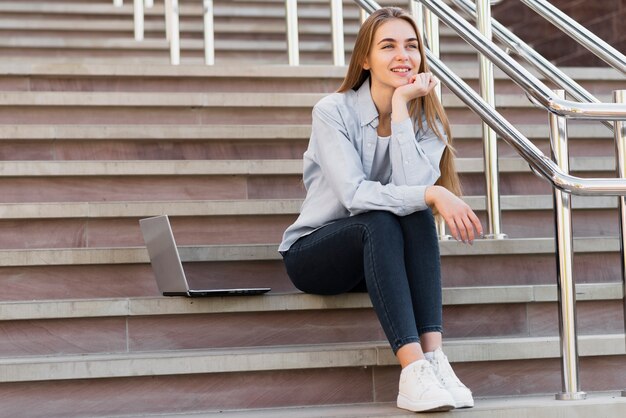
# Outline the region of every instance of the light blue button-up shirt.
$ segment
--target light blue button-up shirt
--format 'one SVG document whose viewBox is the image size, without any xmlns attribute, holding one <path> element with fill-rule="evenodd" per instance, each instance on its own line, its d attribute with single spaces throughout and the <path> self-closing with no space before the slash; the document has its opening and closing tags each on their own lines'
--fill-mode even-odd
<svg viewBox="0 0 626 418">
<path fill-rule="evenodd" d="M 369 79 L 357 90 L 331 94 L 319 101 L 313 109 L 312 132 L 308 147 L 303 157 L 303 179 L 307 194 L 297 219 L 285 232 L 278 251 L 286 251 L 299 238 L 334 221 L 371 210 L 385 210 L 401 217 L 426 208 L 424 194 L 427 187 L 433 185 L 440 176 L 439 163 L 446 145 L 430 128 L 422 116 L 422 129 L 415 133 L 412 121 L 408 119 L 399 123 L 392 123 L 389 150 L 389 160 L 384 163 L 391 165 L 390 176 L 386 181 L 372 181 L 371 176 L 376 146 L 379 115 L 370 93 Z M 440 124 L 439 131 L 445 132 Z"/>
</svg>

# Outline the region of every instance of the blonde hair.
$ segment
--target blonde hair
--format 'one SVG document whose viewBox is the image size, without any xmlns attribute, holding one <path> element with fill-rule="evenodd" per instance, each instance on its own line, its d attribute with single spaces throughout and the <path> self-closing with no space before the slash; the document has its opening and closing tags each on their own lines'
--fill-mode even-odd
<svg viewBox="0 0 626 418">
<path fill-rule="evenodd" d="M 347 72 L 342 84 L 339 88 L 338 93 L 357 89 L 370 77 L 370 71 L 362 68 L 369 53 L 376 31 L 382 24 L 395 19 L 400 19 L 409 23 L 416 33 L 421 59 L 418 73 L 429 72 L 424 46 L 421 35 L 412 17 L 406 12 L 400 8 L 394 7 L 385 7 L 374 12 L 362 25 L 358 33 Z M 454 149 L 452 145 L 452 137 L 449 122 L 442 105 L 434 90 L 425 96 L 412 100 L 409 105 L 409 111 L 414 125 L 422 129 L 422 108 L 428 125 L 439 138 L 445 142 L 447 136 L 447 144 L 440 162 L 441 175 L 436 184 L 444 187 L 457 195 L 461 194 L 460 182 L 454 163 Z M 441 132 L 436 122 L 437 118 L 441 123 L 445 133 Z"/>
</svg>

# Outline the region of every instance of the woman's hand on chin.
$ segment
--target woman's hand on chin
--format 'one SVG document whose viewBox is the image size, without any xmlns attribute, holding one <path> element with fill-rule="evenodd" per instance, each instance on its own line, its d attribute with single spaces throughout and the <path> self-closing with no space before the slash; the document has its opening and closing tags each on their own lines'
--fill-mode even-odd
<svg viewBox="0 0 626 418">
<path fill-rule="evenodd" d="M 483 230 L 480 221 L 471 208 L 462 200 L 444 187 L 435 185 L 427 188 L 425 192 L 425 201 L 430 206 L 434 206 L 446 222 L 453 237 L 458 240 L 471 244 L 476 236 L 483 236 Z"/>
<path fill-rule="evenodd" d="M 420 73 L 410 76 L 408 84 L 398 87 L 394 92 L 394 98 L 401 99 L 406 103 L 416 98 L 425 96 L 430 93 L 439 82 L 439 80 L 431 73 Z"/>
</svg>

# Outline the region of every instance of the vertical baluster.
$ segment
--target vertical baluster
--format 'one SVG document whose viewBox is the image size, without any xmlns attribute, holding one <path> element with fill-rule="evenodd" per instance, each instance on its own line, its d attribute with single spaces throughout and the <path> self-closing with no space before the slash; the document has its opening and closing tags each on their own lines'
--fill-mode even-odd
<svg viewBox="0 0 626 418">
<path fill-rule="evenodd" d="M 626 248 L 626 198 L 622 196 L 618 198 L 619 218 L 620 220 L 619 225 L 620 257 L 622 281 L 624 317 L 624 328 L 626 332 L 626 256 L 625 252 Z M 616 158 L 617 176 L 622 179 L 626 179 L 626 123 L 623 121 L 616 121 L 614 131 L 616 151 Z M 617 90 L 613 92 L 614 103 L 626 103 L 626 90 Z M 621 392 L 622 397 L 626 397 L 626 389 Z"/>
<path fill-rule="evenodd" d="M 123 5 L 123 0 L 113 0 L 113 5 L 116 7 L 122 7 Z"/>
<path fill-rule="evenodd" d="M 207 65 L 213 65 L 215 61 L 214 27 L 214 15 L 213 0 L 203 0 L 204 26 L 204 41 L 205 63 Z"/>
<path fill-rule="evenodd" d="M 344 30 L 343 23 L 343 19 L 342 0 L 331 0 L 331 15 L 332 37 L 333 60 L 334 66 L 344 66 L 345 64 Z"/>
<path fill-rule="evenodd" d="M 135 40 L 139 41 L 143 40 L 144 36 L 144 11 L 143 6 L 144 8 L 143 0 L 134 0 L 134 36 Z"/>
<path fill-rule="evenodd" d="M 415 1 L 411 1 L 411 11 L 415 19 L 419 29 L 421 29 L 424 40 L 432 54 L 438 59 L 440 56 L 439 23 L 438 18 L 428 10 L 424 11 L 423 6 Z M 437 234 L 440 240 L 445 240 L 453 238 L 446 233 L 446 226 L 445 221 L 442 216 L 437 216 L 436 221 Z M 435 93 L 441 101 L 441 83 L 435 87 Z"/>
<path fill-rule="evenodd" d="M 361 6 L 359 9 L 359 15 L 361 24 L 369 17 L 369 13 L 364 9 Z"/>
<path fill-rule="evenodd" d="M 172 0 L 164 0 L 164 12 L 165 22 L 166 36 L 166 40 L 169 42 L 171 38 L 171 20 L 172 4 Z"/>
<path fill-rule="evenodd" d="M 144 2 L 144 6 L 147 8 L 152 8 L 154 5 L 154 0 L 145 0 Z"/>
<path fill-rule="evenodd" d="M 498 239 L 506 238 L 506 235 L 502 233 L 501 228 L 500 198 L 499 193 L 497 136 L 495 132 L 483 121 L 484 168 L 485 166 L 486 188 L 486 199 L 488 231 L 487 238 Z M 495 107 L 495 97 L 493 73 L 493 64 L 485 57 L 481 54 L 480 59 L 480 92 L 483 99 L 492 106 Z M 490 0 L 476 0 L 477 18 L 477 26 L 482 35 L 491 41 L 492 37 Z"/>
<path fill-rule="evenodd" d="M 424 16 L 423 5 L 417 0 L 410 0 L 410 12 L 423 36 L 425 36 L 424 23 Z"/>
<path fill-rule="evenodd" d="M 576 326 L 576 301 L 575 284 L 573 278 L 573 244 L 571 210 L 571 195 L 554 188 L 553 191 L 555 218 L 555 246 L 557 258 L 557 284 L 562 376 L 562 392 L 555 395 L 556 399 L 567 400 L 585 399 L 586 394 L 580 390 Z M 569 162 L 566 119 L 551 113 L 549 117 L 550 123 L 550 139 L 553 158 L 557 164 L 565 173 L 569 173 Z M 557 90 L 556 93 L 560 98 L 564 98 L 564 90 Z"/>
<path fill-rule="evenodd" d="M 178 0 L 170 0 L 171 4 L 170 11 L 170 61 L 172 65 L 180 65 L 180 43 L 179 20 L 179 9 Z"/>
<path fill-rule="evenodd" d="M 289 65 L 294 66 L 299 66 L 299 46 L 298 33 L 297 10 L 297 0 L 285 0 L 286 14 L 287 37 L 288 55 Z"/>
</svg>

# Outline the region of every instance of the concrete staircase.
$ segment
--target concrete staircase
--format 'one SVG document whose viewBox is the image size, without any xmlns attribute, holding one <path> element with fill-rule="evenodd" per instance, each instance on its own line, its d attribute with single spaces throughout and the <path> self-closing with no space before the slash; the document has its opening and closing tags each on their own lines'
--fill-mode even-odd
<svg viewBox="0 0 626 418">
<path fill-rule="evenodd" d="M 338 86 L 345 70 L 330 66 L 328 7 L 322 0 L 300 0 L 302 54 L 307 67 L 285 67 L 282 1 L 216 1 L 218 51 L 216 67 L 188 65 L 201 62 L 200 13 L 197 3 L 180 1 L 183 18 L 183 66 L 169 67 L 162 20 L 162 1 L 147 11 L 148 39 L 139 44 L 132 40 L 132 2 L 117 10 L 108 0 L 0 1 L 0 167 L 0 417 L 35 417 L 175 415 L 298 417 L 407 416 L 393 406 L 399 370 L 365 294 L 320 297 L 299 293 L 289 282 L 276 249 L 284 228 L 296 218 L 303 195 L 300 158 L 308 142 L 311 105 Z M 505 144 L 500 149 L 503 230 L 511 237 L 503 241 L 479 240 L 472 247 L 442 240 L 446 350 L 458 373 L 479 398 L 475 410 L 455 411 L 440 416 L 590 416 L 623 416 L 626 402 L 612 391 L 626 387 L 616 203 L 614 198 L 575 198 L 576 269 L 582 388 L 602 392 L 581 403 L 549 401 L 560 388 L 560 379 L 551 198 L 548 184 L 535 176 Z M 197 286 L 272 286 L 267 296 L 205 299 L 162 298 L 158 294 L 138 226 L 138 218 L 169 213 L 189 278 Z M 479 120 L 449 93 L 443 92 L 459 152 L 458 163 L 467 199 L 484 221 L 484 195 Z M 614 176 L 613 143 L 610 132 L 598 124 L 573 123 L 570 130 L 573 172 L 582 176 Z M 532 107 L 515 86 L 498 74 L 498 108 L 547 153 L 547 114 Z M 623 78 L 605 69 L 571 68 L 568 73 L 608 102 L 611 90 L 623 86 Z M 444 30 L 443 54 L 463 78 L 476 85 L 475 54 Z M 347 45 L 356 32 L 357 10 L 346 1 Z"/>
</svg>

